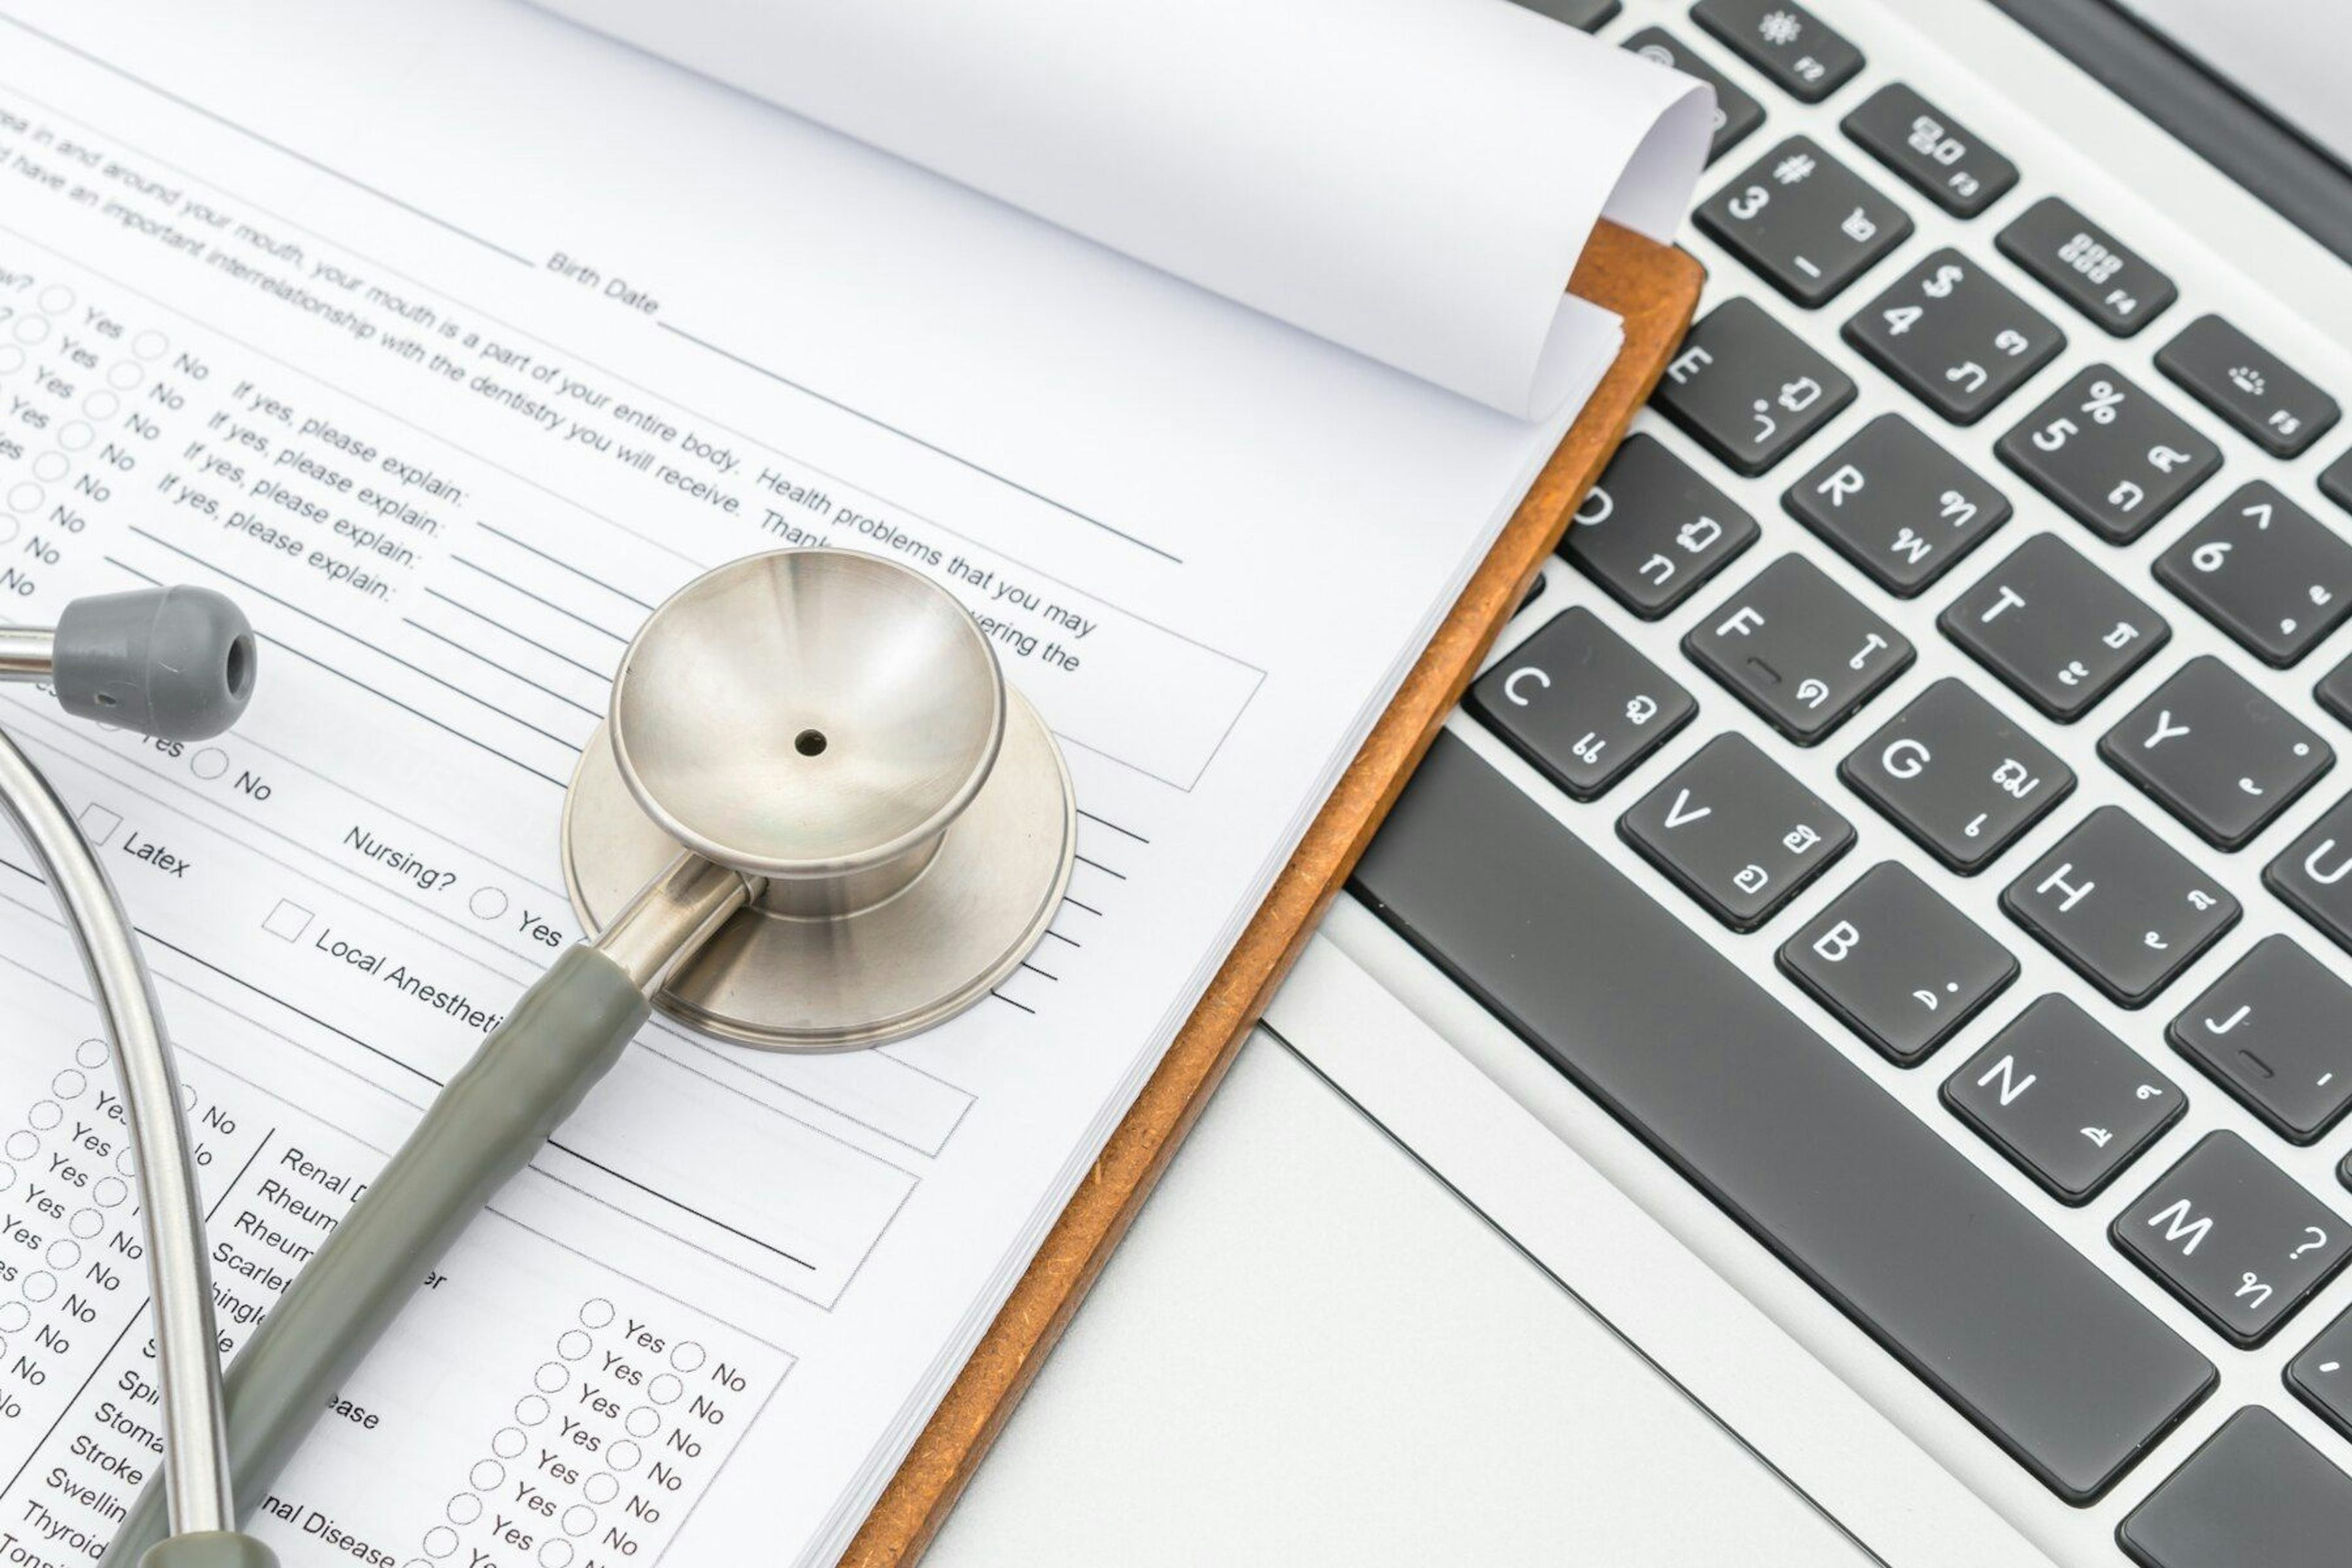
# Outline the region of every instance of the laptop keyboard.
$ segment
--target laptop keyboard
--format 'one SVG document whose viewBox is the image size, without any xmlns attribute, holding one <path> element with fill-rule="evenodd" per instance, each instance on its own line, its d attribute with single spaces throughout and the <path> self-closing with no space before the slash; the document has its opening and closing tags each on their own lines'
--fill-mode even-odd
<svg viewBox="0 0 2352 1568">
<path fill-rule="evenodd" d="M 1521 616 L 1465 702 L 1475 727 L 1444 736 L 1358 871 L 1358 896 L 2074 1510 L 2117 1494 L 2101 1558 L 2154 1565 L 2337 1562 L 2352 1505 L 2352 1150 L 2339 1148 L 2352 1100 L 2352 799 L 2327 789 L 2352 714 L 2352 451 L 2334 451 L 2347 367 L 2215 264 L 2082 164 L 2037 171 L 2032 135 L 1976 82 L 1952 84 L 1969 114 L 1948 113 L 1929 74 L 1873 63 L 1865 17 L 1849 37 L 1802 5 L 1760 0 L 1566 6 L 1631 50 L 1720 84 L 1716 159 L 1692 222 L 1711 281 L 1698 319 L 1560 549 L 1569 571 Z"/>
</svg>

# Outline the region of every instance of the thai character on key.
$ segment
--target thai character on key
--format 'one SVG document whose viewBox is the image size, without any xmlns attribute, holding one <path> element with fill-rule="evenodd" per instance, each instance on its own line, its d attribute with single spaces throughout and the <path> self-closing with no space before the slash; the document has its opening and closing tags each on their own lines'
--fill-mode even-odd
<svg viewBox="0 0 2352 1568">
<path fill-rule="evenodd" d="M 1699 553 L 1710 547 L 1721 538 L 1722 526 L 1714 519 L 1703 515 L 1694 521 L 1681 526 L 1675 534 L 1677 544 L 1688 553 Z"/>
<path fill-rule="evenodd" d="M 2023 765 L 2013 758 L 2004 758 L 1990 773 L 1990 781 L 2018 800 L 2026 798 L 2039 786 L 2039 776 L 2030 774 Z"/>
</svg>

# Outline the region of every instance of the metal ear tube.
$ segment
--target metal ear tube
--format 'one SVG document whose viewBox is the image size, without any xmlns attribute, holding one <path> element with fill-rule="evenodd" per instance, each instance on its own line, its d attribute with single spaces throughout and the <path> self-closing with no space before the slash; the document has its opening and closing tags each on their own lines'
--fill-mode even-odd
<svg viewBox="0 0 2352 1568">
<path fill-rule="evenodd" d="M 203 1217 L 174 1067 L 150 977 L 117 895 L 79 826 L 44 775 L 8 736 L 0 733 L 0 805 L 38 861 L 79 951 L 120 1085 L 145 1223 L 163 1451 L 161 1477 L 173 1533 L 141 1560 L 142 1568 L 274 1568 L 276 1559 L 261 1543 L 236 1531 Z M 249 626 L 232 603 L 205 590 L 177 586 L 81 599 L 68 605 L 56 629 L 0 629 L 0 680 L 49 682 L 67 711 L 165 738 L 197 739 L 219 733 L 239 718 L 251 696 L 257 656 Z"/>
<path fill-rule="evenodd" d="M 563 869 L 583 928 L 598 933 L 562 955 L 457 1074 L 237 1354 L 224 1384 L 230 1519 L 250 1512 L 334 1394 L 462 1231 L 621 1058 L 624 1047 L 656 1007 L 698 1030 L 767 1050 L 838 1050 L 878 1044 L 934 1026 L 982 999 L 1041 941 L 1066 888 L 1076 851 L 1076 805 L 1059 747 L 1030 705 L 1004 680 L 987 637 L 947 591 L 893 562 L 845 551 L 801 550 L 743 558 L 697 578 L 653 612 L 621 660 L 604 723 L 584 751 L 565 801 Z M 183 1568 L 138 1555 L 163 1528 L 152 1486 L 130 1512 L 104 1562 L 119 1568 Z"/>
</svg>

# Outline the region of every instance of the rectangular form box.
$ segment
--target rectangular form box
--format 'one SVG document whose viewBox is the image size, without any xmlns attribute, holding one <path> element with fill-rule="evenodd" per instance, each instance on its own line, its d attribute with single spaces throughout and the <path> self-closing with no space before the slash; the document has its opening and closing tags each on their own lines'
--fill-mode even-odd
<svg viewBox="0 0 2352 1568">
<path fill-rule="evenodd" d="M 93 847 L 106 846 L 121 826 L 122 820 L 117 813 L 94 802 L 85 807 L 79 816 L 79 821 L 86 837 Z"/>
<path fill-rule="evenodd" d="M 953 552 L 948 570 L 932 574 L 970 609 L 990 639 L 1009 679 L 1031 699 L 1055 733 L 1182 791 L 1192 788 L 1265 678 L 1259 668 L 976 546 Z"/>
<path fill-rule="evenodd" d="M 314 918 L 312 911 L 289 900 L 280 899 L 262 923 L 263 929 L 271 934 L 290 942 L 299 939 Z"/>
</svg>

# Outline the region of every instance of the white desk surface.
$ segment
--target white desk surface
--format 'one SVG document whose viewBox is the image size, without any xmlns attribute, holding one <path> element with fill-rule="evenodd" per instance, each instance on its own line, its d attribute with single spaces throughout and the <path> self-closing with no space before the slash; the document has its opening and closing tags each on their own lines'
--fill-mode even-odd
<svg viewBox="0 0 2352 1568">
<path fill-rule="evenodd" d="M 943 1530 L 927 1568 L 1286 1564 L 1606 1564 L 1610 1568 L 1794 1568 L 1859 1562 L 1852 1545 L 1278 1042 L 1255 1037 Z"/>
</svg>

